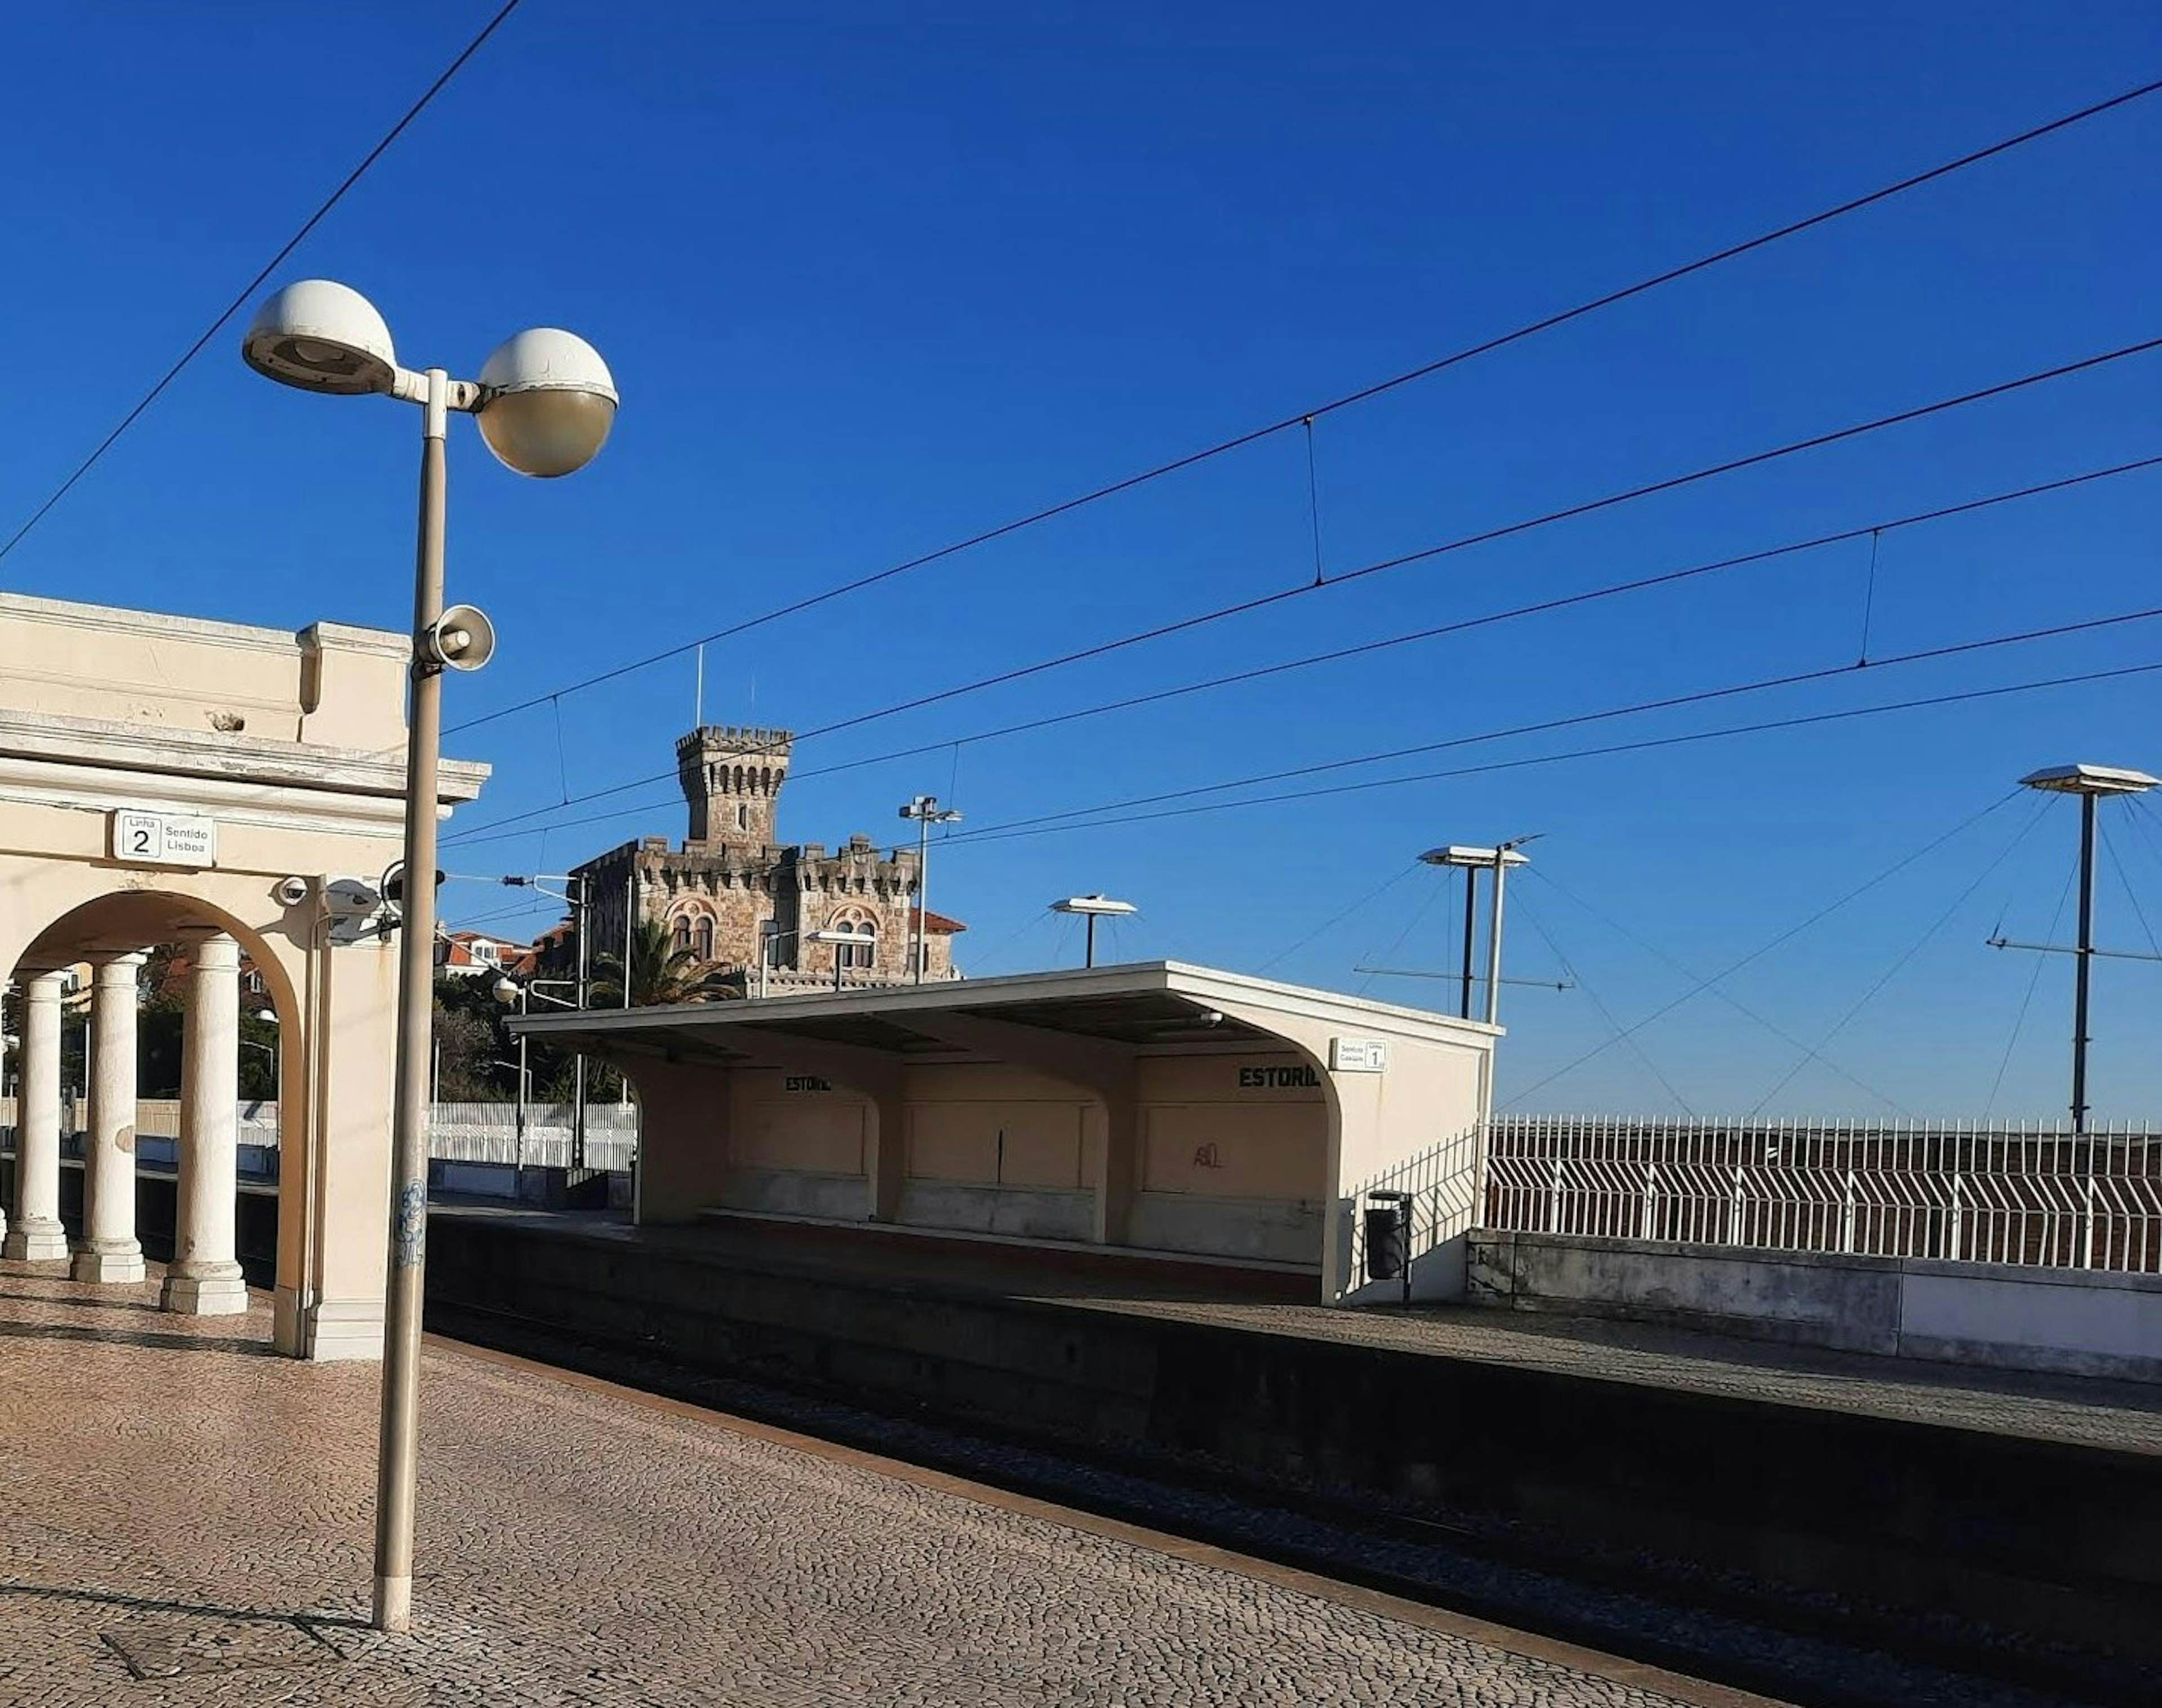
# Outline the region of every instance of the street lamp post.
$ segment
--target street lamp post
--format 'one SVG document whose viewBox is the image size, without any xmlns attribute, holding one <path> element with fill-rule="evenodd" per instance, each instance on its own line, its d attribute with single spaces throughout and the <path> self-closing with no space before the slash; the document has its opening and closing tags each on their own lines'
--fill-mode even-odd
<svg viewBox="0 0 2162 1708">
<path fill-rule="evenodd" d="M 927 856 L 929 828 L 933 823 L 948 824 L 961 822 L 963 815 L 958 809 L 941 808 L 936 797 L 923 794 L 899 807 L 899 817 L 916 821 L 919 828 L 919 866 L 917 878 L 913 983 L 922 983 L 927 953 Z"/>
<path fill-rule="evenodd" d="M 416 372 L 398 366 L 386 321 L 361 295 L 332 280 L 309 279 L 283 287 L 263 305 L 243 337 L 242 355 L 251 368 L 286 385 L 337 395 L 384 394 L 423 408 L 409 705 L 404 870 L 420 875 L 436 870 L 441 671 L 479 669 L 494 650 L 494 629 L 476 609 L 443 606 L 447 416 L 452 410 L 475 415 L 483 441 L 513 471 L 546 478 L 575 472 L 598 452 L 612 426 L 619 400 L 605 363 L 584 340 L 555 328 L 517 332 L 490 354 L 476 381 L 453 380 L 441 367 Z M 420 881 L 405 885 L 400 950 L 393 1159 L 372 1622 L 384 1631 L 410 1628 L 419 1351 L 426 1210 L 427 1086 L 436 908 L 432 886 Z"/>
<path fill-rule="evenodd" d="M 1131 916 L 1139 911 L 1134 903 L 1109 898 L 1099 893 L 1056 900 L 1048 905 L 1051 911 L 1069 915 L 1079 915 L 1085 918 L 1084 967 L 1093 968 L 1096 927 L 1099 918 Z"/>
</svg>

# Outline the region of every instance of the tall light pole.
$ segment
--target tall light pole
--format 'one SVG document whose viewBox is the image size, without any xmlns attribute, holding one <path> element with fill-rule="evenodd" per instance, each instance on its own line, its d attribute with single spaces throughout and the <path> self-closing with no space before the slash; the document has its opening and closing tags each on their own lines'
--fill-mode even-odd
<svg viewBox="0 0 2162 1708">
<path fill-rule="evenodd" d="M 423 408 L 410 700 L 403 870 L 422 875 L 436 870 L 441 671 L 479 669 L 494 650 L 494 629 L 476 609 L 443 605 L 447 417 L 452 410 L 476 415 L 483 440 L 509 468 L 541 478 L 562 476 L 587 464 L 608 438 L 619 400 L 606 365 L 589 344 L 569 332 L 547 327 L 516 333 L 488 357 L 476 381 L 453 380 L 441 367 L 415 372 L 399 366 L 385 320 L 359 293 L 332 280 L 310 279 L 283 287 L 263 305 L 243 338 L 243 359 L 267 377 L 300 389 L 337 395 L 384 394 Z M 376 1629 L 402 1632 L 410 1627 L 419 1351 L 426 1214 L 427 1110 L 436 899 L 431 885 L 409 882 L 402 904 L 394 1136 L 373 1612 Z"/>
<path fill-rule="evenodd" d="M 2075 948 L 2075 989 L 2071 1110 L 2075 1134 L 2086 1132 L 2088 1111 L 2086 1090 L 2091 969 L 2096 950 L 2093 944 L 2094 864 L 2097 800 L 2103 796 L 2129 796 L 2155 787 L 2161 780 L 2137 770 L 2081 764 L 2037 770 L 2021 779 L 2023 786 L 2042 791 L 2076 795 L 2081 800 L 2081 828 L 2077 938 Z M 2054 945 L 2012 945 L 1998 939 L 1996 946 L 2052 949 Z"/>
<path fill-rule="evenodd" d="M 1132 916 L 1139 911 L 1134 903 L 1109 898 L 1099 893 L 1059 899 L 1048 904 L 1050 911 L 1085 917 L 1084 967 L 1093 968 L 1096 927 L 1099 918 Z"/>
<path fill-rule="evenodd" d="M 964 815 L 957 809 L 941 808 L 936 797 L 922 794 L 899 807 L 899 817 L 916 821 L 919 828 L 919 856 L 914 954 L 914 983 L 922 983 L 927 954 L 927 855 L 929 829 L 932 824 L 948 824 L 961 822 Z"/>
</svg>

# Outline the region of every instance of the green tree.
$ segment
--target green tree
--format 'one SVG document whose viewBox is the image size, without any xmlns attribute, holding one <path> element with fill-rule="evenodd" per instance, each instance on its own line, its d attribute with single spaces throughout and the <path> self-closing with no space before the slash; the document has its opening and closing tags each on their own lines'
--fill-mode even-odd
<svg viewBox="0 0 2162 1708">
<path fill-rule="evenodd" d="M 629 1006 L 665 1005 L 727 998 L 734 995 L 723 974 L 707 971 L 692 950 L 675 948 L 667 927 L 661 922 L 640 921 L 631 944 Z M 624 1006 L 623 955 L 604 953 L 598 957 L 595 979 L 589 987 L 589 1005 L 596 1009 Z"/>
</svg>

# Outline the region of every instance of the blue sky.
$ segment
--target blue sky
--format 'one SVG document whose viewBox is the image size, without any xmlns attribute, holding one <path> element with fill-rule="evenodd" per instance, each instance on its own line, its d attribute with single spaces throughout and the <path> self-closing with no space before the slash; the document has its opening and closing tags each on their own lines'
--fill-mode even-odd
<svg viewBox="0 0 2162 1708">
<path fill-rule="evenodd" d="M 1324 400 L 2133 85 L 2162 67 L 2162 20 L 2150 6 L 1508 8 L 689 8 L 530 0 L 298 253 L 283 275 L 343 278 L 384 308 L 405 360 L 466 371 L 522 325 L 567 325 L 603 349 L 625 399 L 614 440 L 590 470 L 547 485 L 509 477 L 462 427 L 452 451 L 452 591 L 497 618 L 498 662 L 452 688 L 457 723 Z M 1114 944 L 1420 1003 L 1444 989 L 1352 970 L 1446 962 L 1454 897 L 1411 858 L 1431 843 L 1537 833 L 1535 870 L 1512 894 L 1512 974 L 1580 979 L 1574 990 L 1509 992 L 1503 1094 L 1542 1108 L 1749 1109 L 1889 970 L 1881 990 L 1766 1106 L 1784 1111 L 1976 1113 L 1989 1096 L 2036 963 L 1981 941 L 2047 935 L 2076 844 L 2072 809 L 2013 800 L 1722 985 L 1569 1073 L 1549 1074 L 1686 990 L 1715 971 L 2001 799 L 2024 770 L 2076 758 L 2162 769 L 2162 676 L 2140 676 L 1872 719 L 939 851 L 932 903 L 969 921 L 964 964 L 996 973 L 1078 955 L 1043 901 L 1100 889 L 1143 904 Z M 1325 562 L 1333 572 L 2159 334 L 2161 97 L 1320 423 L 1315 435 Z M 209 6 L 25 12 L 8 23 L 5 315 L 18 407 L 0 426 L 0 533 L 34 507 L 462 44 L 493 8 Z M 1855 545 L 1206 695 L 792 785 L 783 830 L 802 840 L 890 834 L 908 795 L 949 796 L 978 830 L 1018 818 L 1839 663 L 1858 654 L 1869 553 Z M 803 744 L 807 770 L 2162 452 L 2162 356 L 2150 356 Z M 383 402 L 321 400 L 265 386 L 238 362 L 236 324 L 0 568 L 9 589 L 296 626 L 319 617 L 398 627 L 409 587 L 414 420 Z M 1291 434 L 711 650 L 708 717 L 809 727 L 1312 577 L 1304 449 Z M 2156 604 L 2157 471 L 1884 537 L 1870 624 L 1878 656 Z M 453 833 L 666 766 L 693 699 L 687 659 L 453 737 L 497 777 Z M 2162 660 L 2152 622 L 1341 774 L 1350 781 Z M 2162 1090 L 2162 967 L 2117 961 L 2099 972 L 2094 1094 L 2103 1115 L 2145 1113 Z M 2116 816 L 2100 894 L 2104 941 L 2142 950 L 2162 921 L 2162 804 Z M 445 864 L 474 874 L 549 869 L 682 818 L 661 787 L 608 822 L 450 846 Z M 1994 1107 L 2047 1115 L 2064 1100 L 2068 967 L 2045 963 Z M 502 891 L 451 887 L 454 917 L 494 911 Z"/>
</svg>

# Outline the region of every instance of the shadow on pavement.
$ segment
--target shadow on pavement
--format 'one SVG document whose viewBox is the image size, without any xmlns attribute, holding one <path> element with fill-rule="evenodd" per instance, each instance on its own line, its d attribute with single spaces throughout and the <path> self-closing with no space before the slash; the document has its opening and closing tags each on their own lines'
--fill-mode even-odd
<svg viewBox="0 0 2162 1708">
<path fill-rule="evenodd" d="M 24 1339 L 39 1339 L 135 1345 L 154 1350 L 205 1350 L 269 1357 L 283 1356 L 266 1340 L 243 1340 L 198 1335 L 86 1328 L 61 1324 L 27 1324 L 0 1321 L 0 1336 Z"/>
</svg>

